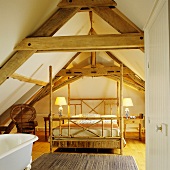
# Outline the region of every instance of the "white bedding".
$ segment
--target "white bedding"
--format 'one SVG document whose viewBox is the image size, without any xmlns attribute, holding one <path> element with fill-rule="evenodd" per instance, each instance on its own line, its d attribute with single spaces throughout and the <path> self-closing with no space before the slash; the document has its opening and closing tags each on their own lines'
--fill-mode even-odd
<svg viewBox="0 0 170 170">
<path fill-rule="evenodd" d="M 95 134 L 99 135 L 98 136 L 102 136 L 102 130 L 98 128 L 89 128 L 89 130 L 95 133 L 96 134 L 91 133 L 92 132 L 86 131 L 87 130 L 81 132 L 77 134 L 75 134 L 83 129 L 81 128 L 70 128 L 70 136 L 73 137 L 97 137 Z M 112 128 L 112 136 L 111 135 L 111 130 L 110 128 L 108 129 L 104 129 L 103 133 L 103 137 L 116 137 L 114 136 L 119 136 L 119 132 L 120 132 L 118 128 Z M 62 127 L 61 136 L 65 137 L 68 136 L 68 129 L 63 128 Z M 60 132 L 59 128 L 54 128 L 53 131 L 53 135 L 56 136 L 60 136 Z"/>
<path fill-rule="evenodd" d="M 103 133 L 102 135 L 102 124 L 101 122 L 96 124 L 97 125 L 91 125 L 93 124 L 100 120 L 75 120 L 76 123 L 80 125 L 80 126 L 73 124 L 75 123 L 70 123 L 70 134 L 68 134 L 68 124 L 63 125 L 61 129 L 58 127 L 54 128 L 53 131 L 53 135 L 57 137 L 61 136 L 62 137 L 97 137 L 97 135 L 99 136 L 106 137 L 112 137 L 119 136 L 120 131 L 118 127 L 117 126 L 117 120 L 115 119 L 116 120 L 112 120 L 113 125 L 112 128 L 112 135 L 111 132 L 111 120 L 103 120 L 104 124 L 104 128 Z M 101 115 L 97 114 L 83 114 L 85 115 L 80 114 L 72 117 L 102 117 Z M 102 116 L 109 117 L 115 117 L 115 115 L 104 115 Z M 61 131 L 61 135 L 60 133 Z M 96 135 L 94 134 L 98 134 Z M 81 126 L 83 127 L 80 127 Z M 87 130 L 84 130 L 85 129 Z"/>
</svg>

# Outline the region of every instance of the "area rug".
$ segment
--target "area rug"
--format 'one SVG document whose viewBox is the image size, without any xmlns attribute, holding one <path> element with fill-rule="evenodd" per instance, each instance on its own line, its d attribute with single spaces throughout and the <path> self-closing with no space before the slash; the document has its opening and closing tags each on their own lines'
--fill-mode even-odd
<svg viewBox="0 0 170 170">
<path fill-rule="evenodd" d="M 127 156 L 108 154 L 97 154 L 77 153 L 46 153 L 48 154 L 44 154 L 34 161 L 32 162 L 32 166 L 31 170 L 138 170 L 137 164 L 132 156 Z"/>
</svg>

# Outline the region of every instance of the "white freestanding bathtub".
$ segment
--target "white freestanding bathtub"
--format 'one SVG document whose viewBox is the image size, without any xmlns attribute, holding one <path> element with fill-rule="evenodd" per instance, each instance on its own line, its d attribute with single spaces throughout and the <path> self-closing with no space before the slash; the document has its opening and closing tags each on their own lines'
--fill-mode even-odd
<svg viewBox="0 0 170 170">
<path fill-rule="evenodd" d="M 0 136 L 0 170 L 24 170 L 27 166 L 28 170 L 31 166 L 30 165 L 32 161 L 32 146 L 34 141 L 38 140 L 38 137 L 34 135 L 30 134 L 3 134 L 1 135 Z"/>
</svg>

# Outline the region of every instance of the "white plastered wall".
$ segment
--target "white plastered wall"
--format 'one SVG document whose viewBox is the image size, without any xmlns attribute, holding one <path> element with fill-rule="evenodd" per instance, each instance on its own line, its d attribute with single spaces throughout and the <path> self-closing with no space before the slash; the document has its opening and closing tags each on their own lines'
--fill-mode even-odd
<svg viewBox="0 0 170 170">
<path fill-rule="evenodd" d="M 83 78 L 71 84 L 70 85 L 71 97 L 74 98 L 115 98 L 117 94 L 117 90 L 116 88 L 117 84 L 116 81 L 110 80 L 106 78 L 98 77 L 99 78 L 95 77 L 94 78 L 90 77 L 83 77 Z M 124 86 L 124 91 L 123 89 L 124 97 L 131 97 L 133 101 L 134 106 L 130 108 L 130 113 L 133 115 L 137 115 L 140 113 L 145 113 L 145 94 L 136 90 L 132 89 L 128 86 Z M 39 123 L 39 129 L 44 129 L 44 125 L 43 118 L 44 116 L 48 116 L 49 112 L 49 96 L 48 96 L 43 99 L 35 104 L 35 106 L 34 106 L 37 111 L 37 119 Z M 58 107 L 54 105 L 55 99 L 58 96 L 62 96 L 66 97 L 66 101 L 68 97 L 68 87 L 66 86 L 62 88 L 53 93 L 53 112 L 56 113 L 58 112 Z M 67 115 L 67 106 L 63 106 L 64 110 L 64 115 Z M 113 114 L 116 114 L 116 106 L 112 111 Z M 73 111 L 73 107 L 71 110 L 71 115 L 74 115 Z M 89 112 L 89 108 L 87 108 L 86 112 L 88 113 Z M 135 130 L 134 127 L 131 131 L 136 130 L 137 132 L 137 127 Z M 84 106 L 83 110 L 84 112 L 86 108 Z M 98 104 L 94 104 L 94 108 L 96 105 Z M 78 114 L 78 109 L 77 112 Z"/>
</svg>

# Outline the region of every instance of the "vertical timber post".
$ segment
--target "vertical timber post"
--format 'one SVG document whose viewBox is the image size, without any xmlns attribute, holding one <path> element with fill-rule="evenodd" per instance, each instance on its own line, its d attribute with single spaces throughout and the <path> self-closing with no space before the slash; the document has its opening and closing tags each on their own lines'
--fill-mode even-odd
<svg viewBox="0 0 170 170">
<path fill-rule="evenodd" d="M 49 128 L 50 134 L 50 151 L 52 154 L 52 118 L 53 120 L 52 115 L 52 66 L 49 66 L 49 76 L 50 90 L 50 98 L 49 96 L 50 100 L 49 104 L 50 102 L 50 108 L 49 106 L 50 110 L 50 123 L 49 121 L 50 125 L 50 130 Z"/>
<path fill-rule="evenodd" d="M 68 117 L 70 117 L 70 84 L 68 84 Z"/>
<path fill-rule="evenodd" d="M 121 69 L 121 71 L 120 75 L 121 73 L 120 78 L 120 136 L 121 140 L 120 138 L 121 145 L 120 154 L 123 155 L 123 149 L 124 145 L 123 140 L 123 64 L 120 65 Z"/>
</svg>

